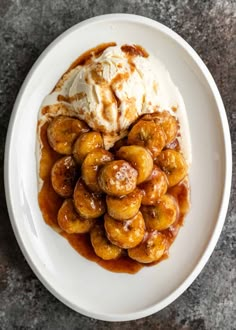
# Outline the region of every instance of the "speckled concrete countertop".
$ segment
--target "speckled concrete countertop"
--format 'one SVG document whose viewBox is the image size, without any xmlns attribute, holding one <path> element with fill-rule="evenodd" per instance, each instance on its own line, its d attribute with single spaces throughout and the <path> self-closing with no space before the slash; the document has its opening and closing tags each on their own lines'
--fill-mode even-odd
<svg viewBox="0 0 236 330">
<path fill-rule="evenodd" d="M 0 0 L 0 165 L 1 176 L 0 205 L 0 329 L 121 329 L 139 328 L 145 329 L 236 329 L 236 166 L 234 162 L 234 168 L 231 199 L 227 217 L 223 231 L 214 253 L 198 278 L 184 294 L 168 307 L 156 314 L 141 320 L 123 323 L 112 323 L 99 321 L 82 316 L 66 307 L 50 294 L 37 279 L 26 262 L 16 242 L 10 223 L 6 206 L 3 185 L 3 163 L 5 136 L 15 97 L 28 71 L 39 55 L 51 41 L 66 29 L 87 18 L 98 15 L 116 12 L 137 14 L 149 17 L 165 24 L 184 37 L 202 58 L 210 70 L 218 86 L 224 101 L 231 130 L 233 149 L 233 159 L 236 160 L 236 94 L 235 90 L 236 82 L 236 0 L 189 1 L 185 0 L 160 1 L 150 0 L 119 0 L 114 1 L 96 0 L 71 1 L 61 0 L 40 1 L 28 0 Z"/>
</svg>

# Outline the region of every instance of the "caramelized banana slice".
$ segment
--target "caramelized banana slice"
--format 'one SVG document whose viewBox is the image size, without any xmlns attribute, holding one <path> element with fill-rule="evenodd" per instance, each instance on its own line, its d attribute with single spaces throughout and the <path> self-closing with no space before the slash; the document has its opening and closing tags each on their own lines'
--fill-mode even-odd
<svg viewBox="0 0 236 330">
<path fill-rule="evenodd" d="M 168 182 L 165 173 L 159 169 L 155 164 L 154 166 L 151 175 L 146 182 L 143 182 L 139 187 L 143 192 L 142 204 L 145 205 L 152 205 L 156 203 L 160 197 L 166 193 L 168 185 Z"/>
<path fill-rule="evenodd" d="M 68 155 L 72 153 L 72 146 L 79 134 L 84 133 L 90 131 L 86 123 L 80 120 L 73 118 L 65 116 L 58 116 L 52 120 L 48 127 L 47 132 L 48 139 L 49 143 L 54 150 L 59 153 Z"/>
<path fill-rule="evenodd" d="M 58 223 L 61 229 L 68 233 L 68 234 L 77 233 L 86 233 L 90 231 L 90 230 L 94 225 L 96 221 L 96 219 L 85 219 L 83 218 L 76 212 L 73 201 L 72 199 L 66 199 L 59 210 L 57 220 L 58 218 Z"/>
<path fill-rule="evenodd" d="M 159 231 L 164 230 L 170 227 L 176 220 L 179 214 L 178 204 L 177 203 L 175 199 L 170 195 L 165 195 L 161 196 L 160 198 L 156 204 L 152 206 L 143 206 L 141 207 L 141 211 L 143 215 L 147 229 L 148 230 L 157 230 Z"/>
<path fill-rule="evenodd" d="M 138 245 L 142 240 L 144 236 L 145 230 L 145 225 L 143 217 L 141 213 L 142 212 L 138 212 L 136 216 L 124 222 L 118 221 L 111 217 L 107 214 L 105 214 L 104 219 L 104 224 L 108 239 L 114 244 L 120 247 L 125 249 L 134 247 Z"/>
<path fill-rule="evenodd" d="M 151 114 L 147 114 L 142 117 L 142 120 L 152 120 L 155 122 L 160 124 L 164 131 L 166 136 L 166 144 L 168 144 L 172 142 L 177 136 L 178 130 L 178 123 L 175 117 L 171 115 L 168 111 L 165 111 L 161 112 L 156 112 Z"/>
<path fill-rule="evenodd" d="M 105 260 L 109 260 L 116 259 L 121 255 L 122 251 L 122 249 L 115 245 L 114 245 L 107 239 L 105 231 L 103 224 L 99 223 L 97 223 L 93 228 L 90 233 L 90 237 L 91 243 L 97 256 Z"/>
<path fill-rule="evenodd" d="M 141 203 L 142 198 L 142 194 L 141 190 L 137 189 L 134 190 L 134 191 L 127 195 L 119 198 L 120 197 L 115 197 L 107 195 L 106 197 L 107 209 L 109 215 L 115 219 L 121 221 L 129 219 L 133 217 L 138 213 Z"/>
<path fill-rule="evenodd" d="M 158 157 L 156 162 L 165 173 L 167 176 L 169 186 L 171 187 L 175 185 L 181 181 L 186 175 L 188 169 L 187 164 L 183 156 L 178 152 L 174 150 L 168 149 L 165 150 L 161 152 L 161 153 Z"/>
<path fill-rule="evenodd" d="M 128 253 L 129 257 L 141 263 L 149 263 L 157 261 L 163 256 L 166 250 L 167 246 L 167 241 L 164 235 L 155 231 L 156 232 L 148 233 L 147 234 L 142 243 L 135 247 L 130 249 L 128 249 Z"/>
<path fill-rule="evenodd" d="M 123 160 L 116 160 L 118 161 L 113 161 L 103 166 L 100 170 L 98 176 L 98 181 L 99 185 L 103 192 L 107 193 L 108 195 L 119 196 L 126 195 L 132 192 L 136 187 L 137 178 L 138 174 L 136 170 L 127 162 Z"/>
<path fill-rule="evenodd" d="M 73 148 L 73 155 L 78 164 L 82 164 L 83 161 L 88 153 L 92 151 L 97 148 L 103 148 L 103 140 L 101 134 L 98 132 L 87 132 L 89 133 L 84 133 L 79 136 L 76 141 Z"/>
<path fill-rule="evenodd" d="M 142 146 L 146 148 L 150 151 L 154 158 L 156 158 L 164 147 L 166 143 L 166 137 L 163 129 L 161 125 L 152 121 L 140 120 L 134 125 L 128 135 L 128 144 L 131 145 L 137 145 Z"/>
<path fill-rule="evenodd" d="M 150 175 L 152 171 L 153 167 L 153 161 L 151 156 L 149 152 L 145 148 L 140 146 L 133 145 L 131 146 L 125 146 L 121 147 L 117 153 L 117 157 L 121 159 L 124 159 L 130 163 L 138 172 L 137 184 L 139 184 L 147 179 Z"/>
<path fill-rule="evenodd" d="M 93 218 L 97 218 L 104 214 L 106 209 L 105 199 L 99 194 L 94 193 L 89 191 L 86 187 L 81 177 L 77 182 L 74 191 L 74 204 L 77 212 L 84 218 L 88 219 Z"/>
<path fill-rule="evenodd" d="M 69 197 L 73 195 L 73 192 L 77 177 L 77 169 L 76 164 L 74 160 L 71 156 L 66 156 L 56 161 L 51 171 L 51 179 L 52 185 L 57 194 L 58 194 L 63 197 Z"/>
<path fill-rule="evenodd" d="M 97 192 L 101 192 L 102 191 L 98 184 L 97 179 L 97 175 L 100 168 L 100 167 L 108 162 L 113 160 L 113 155 L 109 152 L 104 149 L 100 148 L 92 151 L 88 153 L 82 164 L 81 170 L 82 172 L 82 177 L 84 181 L 91 191 Z"/>
</svg>

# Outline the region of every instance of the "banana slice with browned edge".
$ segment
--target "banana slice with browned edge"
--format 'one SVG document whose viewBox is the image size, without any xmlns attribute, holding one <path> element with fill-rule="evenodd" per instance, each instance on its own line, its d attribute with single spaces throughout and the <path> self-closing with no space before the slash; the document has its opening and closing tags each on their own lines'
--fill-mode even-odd
<svg viewBox="0 0 236 330">
<path fill-rule="evenodd" d="M 129 163 L 123 160 L 118 160 L 110 162 L 102 167 L 99 172 L 98 177 L 98 181 L 99 185 L 103 192 L 107 193 L 108 195 L 117 196 L 121 196 L 126 195 L 132 192 L 136 187 L 138 173 Z"/>
<path fill-rule="evenodd" d="M 96 222 L 97 219 L 87 219 L 83 218 L 76 212 L 73 201 L 72 199 L 66 199 L 63 203 L 61 207 L 58 212 L 58 216 L 57 218 L 60 228 L 69 234 L 76 233 L 85 233 L 89 232 Z"/>
<path fill-rule="evenodd" d="M 91 243 L 97 256 L 105 260 L 109 260 L 116 259 L 120 256 L 122 252 L 121 248 L 111 243 L 106 236 L 106 233 L 104 228 L 103 223 L 97 223 L 91 231 L 90 233 L 90 237 Z"/>
<path fill-rule="evenodd" d="M 89 128 L 86 123 L 80 120 L 71 117 L 63 116 L 58 116 L 52 120 L 48 127 L 47 132 L 48 139 L 49 143 L 54 150 L 59 153 L 67 155 L 72 154 L 72 148 L 73 144 L 79 135 L 89 131 Z"/>
<path fill-rule="evenodd" d="M 150 121 L 151 120 L 159 124 L 160 124 L 164 131 L 166 138 L 166 142 L 164 143 L 168 144 L 172 142 L 177 136 L 178 130 L 179 125 L 177 119 L 173 116 L 167 111 L 162 111 L 164 112 L 158 112 L 147 114 L 145 114 L 142 118 L 142 120 L 146 120 Z"/>
<path fill-rule="evenodd" d="M 98 132 L 88 132 L 80 135 L 75 142 L 73 148 L 73 155 L 78 164 L 82 164 L 83 161 L 89 152 L 90 152 L 97 148 L 103 148 L 104 145 L 102 135 Z"/>
<path fill-rule="evenodd" d="M 78 173 L 78 170 L 77 165 L 72 156 L 66 156 L 56 161 L 51 171 L 51 179 L 52 185 L 54 189 L 60 196 L 65 197 L 70 197 L 74 194 L 73 193 L 76 182 Z"/>
<path fill-rule="evenodd" d="M 142 240 L 144 236 L 145 232 L 145 225 L 143 217 L 140 211 L 134 217 L 124 222 L 118 221 L 111 217 L 107 214 L 105 214 L 104 219 L 104 224 L 108 239 L 114 244 L 122 248 L 131 248 L 138 245 Z"/>
<path fill-rule="evenodd" d="M 167 245 L 167 241 L 165 236 L 161 233 L 155 231 L 150 233 L 146 233 L 145 237 L 142 243 L 135 247 L 130 249 L 128 249 L 128 253 L 129 257 L 141 263 L 151 263 L 160 260 L 163 256 L 166 251 Z"/>
<path fill-rule="evenodd" d="M 120 148 L 116 155 L 119 159 L 123 159 L 129 162 L 138 172 L 137 184 L 139 184 L 146 180 L 150 175 L 152 171 L 153 167 L 153 161 L 151 155 L 148 150 L 141 146 L 133 145 L 129 145 L 131 146 L 124 146 Z"/>
<path fill-rule="evenodd" d="M 114 159 L 113 155 L 108 151 L 102 148 L 98 148 L 88 153 L 83 162 L 82 165 L 81 169 L 82 177 L 84 181 L 91 191 L 97 192 L 101 192 L 102 191 L 100 187 L 99 186 L 97 179 L 98 175 L 98 172 L 101 167 L 101 166 Z"/>
<path fill-rule="evenodd" d="M 74 191 L 74 204 L 77 212 L 84 218 L 90 219 L 91 218 L 97 218 L 104 214 L 106 210 L 106 207 L 105 198 L 100 194 L 89 191 L 82 179 L 81 177 L 77 182 Z"/>
<path fill-rule="evenodd" d="M 123 221 L 131 218 L 135 216 L 138 212 L 141 204 L 142 198 L 143 195 L 141 190 L 136 188 L 134 191 L 127 195 L 120 197 L 116 197 L 107 195 L 106 197 L 107 209 L 108 214 L 112 217 L 117 220 Z"/>
<path fill-rule="evenodd" d="M 168 228 L 176 221 L 178 216 L 179 216 L 179 210 L 178 205 L 174 197 L 166 194 L 161 197 L 160 198 L 156 204 L 151 206 L 142 206 L 141 209 L 140 209 L 143 215 L 147 229 L 148 230 L 156 230 L 160 231 L 164 230 Z"/>
<path fill-rule="evenodd" d="M 137 145 L 142 146 L 148 149 L 151 153 L 154 159 L 155 158 L 156 158 L 164 147 L 166 143 L 166 136 L 162 127 L 160 124 L 153 121 L 140 120 L 133 126 L 128 135 L 128 144 L 131 145 Z"/>
<path fill-rule="evenodd" d="M 152 172 L 150 176 L 146 181 L 139 185 L 140 190 L 141 189 L 143 193 L 142 204 L 145 205 L 152 205 L 156 203 L 160 197 L 166 193 L 168 187 L 168 183 L 167 178 L 164 172 L 159 169 L 155 164 L 153 168 Z"/>
<path fill-rule="evenodd" d="M 161 152 L 156 161 L 156 163 L 165 173 L 167 177 L 169 186 L 171 187 L 176 185 L 177 184 L 187 175 L 188 167 L 186 162 L 182 154 L 174 150 L 170 149 L 166 149 Z"/>
</svg>

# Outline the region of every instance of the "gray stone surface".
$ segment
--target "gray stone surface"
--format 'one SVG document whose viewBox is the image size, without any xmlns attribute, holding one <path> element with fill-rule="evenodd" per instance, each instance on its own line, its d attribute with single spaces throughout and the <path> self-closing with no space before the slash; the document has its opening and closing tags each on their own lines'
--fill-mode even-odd
<svg viewBox="0 0 236 330">
<path fill-rule="evenodd" d="M 231 198 L 227 218 L 222 234 L 214 252 L 208 263 L 198 278 L 184 294 L 161 312 L 141 320 L 123 323 L 112 323 L 99 321 L 79 315 L 62 304 L 45 289 L 32 272 L 25 260 L 15 240 L 8 217 L 3 187 L 3 163 L 5 138 L 13 104 L 18 91 L 29 69 L 40 54 L 50 42 L 62 32 L 76 23 L 93 16 L 107 13 L 118 12 L 140 14 L 161 22 L 173 29 L 187 40 L 199 54 L 208 66 L 219 88 L 224 101 L 231 130 L 234 162 L 236 149 L 236 94 L 235 90 L 236 76 L 236 4 L 234 0 L 199 1 L 177 0 L 168 1 L 142 0 L 118 0 L 114 1 L 96 0 L 71 1 L 67 0 L 38 1 L 29 0 L 0 0 L 0 165 L 1 176 L 0 205 L 0 329 L 130 329 L 131 327 L 145 329 L 236 329 L 236 184 L 235 161 L 234 167 Z"/>
</svg>

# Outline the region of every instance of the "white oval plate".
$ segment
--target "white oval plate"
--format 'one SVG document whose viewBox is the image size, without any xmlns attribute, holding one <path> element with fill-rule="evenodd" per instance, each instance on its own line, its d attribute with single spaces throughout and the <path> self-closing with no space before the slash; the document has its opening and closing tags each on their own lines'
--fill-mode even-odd
<svg viewBox="0 0 236 330">
<path fill-rule="evenodd" d="M 68 306 L 82 314 L 102 320 L 121 321 L 136 319 L 149 315 L 162 309 L 181 295 L 202 270 L 213 250 L 220 235 L 226 214 L 230 192 L 232 165 L 230 136 L 224 106 L 214 81 L 208 70 L 194 50 L 178 35 L 163 25 L 147 18 L 131 15 L 113 14 L 93 18 L 76 25 L 57 38 L 43 53 L 34 65 L 27 77 L 20 91 L 14 106 L 7 137 L 5 159 L 5 185 L 8 208 L 15 235 L 27 261 L 37 276 L 50 292 Z M 170 251 L 170 258 L 156 266 L 143 269 L 135 275 L 112 273 L 83 258 L 69 245 L 67 241 L 45 224 L 38 206 L 35 148 L 38 110 L 43 99 L 52 89 L 59 78 L 73 61 L 83 52 L 101 43 L 110 41 L 140 44 L 159 58 L 169 71 L 174 82 L 179 88 L 185 102 L 189 120 L 192 143 L 193 161 L 191 171 L 192 207 L 184 225 Z"/>
</svg>

